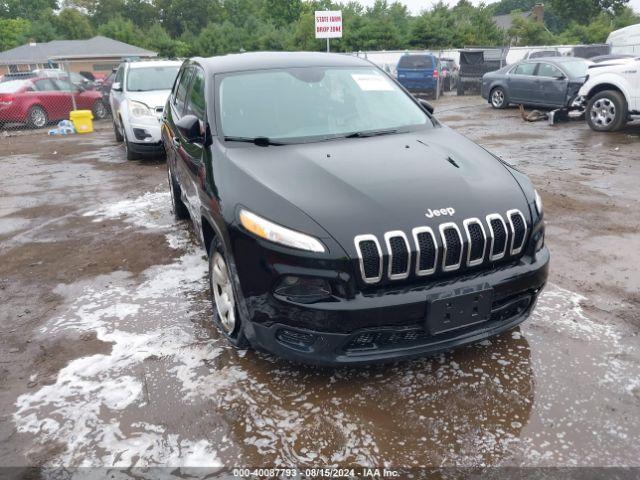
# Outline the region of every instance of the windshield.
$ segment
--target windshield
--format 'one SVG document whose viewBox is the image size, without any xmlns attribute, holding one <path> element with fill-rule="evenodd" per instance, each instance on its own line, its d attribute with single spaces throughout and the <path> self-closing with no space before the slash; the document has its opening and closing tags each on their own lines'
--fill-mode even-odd
<svg viewBox="0 0 640 480">
<path fill-rule="evenodd" d="M 180 66 L 163 66 L 136 68 L 130 68 L 127 78 L 127 91 L 144 91 L 167 90 L 171 89 L 178 72 Z"/>
<path fill-rule="evenodd" d="M 427 115 L 392 81 L 377 69 L 367 67 L 359 68 L 341 68 L 303 67 L 242 73 L 225 75 L 219 83 L 219 106 L 221 130 L 224 136 L 248 138 L 265 137 L 274 140 L 290 140 L 310 137 L 317 138 L 335 138 L 359 132 L 406 129 L 413 127 L 432 125 Z"/>
<path fill-rule="evenodd" d="M 581 60 L 577 60 L 579 61 L 565 62 L 562 65 L 571 77 L 586 77 L 588 70 L 588 62 Z"/>
</svg>

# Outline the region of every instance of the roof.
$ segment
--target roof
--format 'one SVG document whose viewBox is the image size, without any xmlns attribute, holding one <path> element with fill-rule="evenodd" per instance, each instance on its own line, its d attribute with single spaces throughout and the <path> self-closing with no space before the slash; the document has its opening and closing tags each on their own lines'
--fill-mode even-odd
<svg viewBox="0 0 640 480">
<path fill-rule="evenodd" d="M 130 62 L 127 64 L 130 69 L 159 67 L 172 66 L 180 67 L 183 63 L 182 61 L 168 60 L 154 60 L 152 61 L 148 61 Z"/>
<path fill-rule="evenodd" d="M 529 19 L 533 14 L 532 10 L 527 12 L 514 13 L 499 15 L 492 17 L 494 22 L 496 26 L 504 30 L 508 30 L 512 27 L 514 18 L 517 15 L 519 15 L 525 20 Z"/>
<path fill-rule="evenodd" d="M 306 67 L 312 66 L 325 67 L 353 67 L 372 66 L 370 62 L 351 55 L 311 52 L 252 52 L 204 58 L 197 58 L 193 59 L 205 68 L 215 73 L 281 68 Z"/>
<path fill-rule="evenodd" d="M 144 57 L 155 57 L 158 53 L 101 36 L 97 36 L 86 40 L 56 40 L 44 43 L 26 44 L 0 53 L 0 64 L 40 64 L 52 61 L 79 58 Z"/>
</svg>

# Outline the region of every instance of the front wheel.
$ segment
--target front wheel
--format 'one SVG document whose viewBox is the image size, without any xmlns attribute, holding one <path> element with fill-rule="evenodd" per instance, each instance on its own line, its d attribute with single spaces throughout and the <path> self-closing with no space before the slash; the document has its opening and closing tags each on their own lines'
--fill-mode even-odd
<svg viewBox="0 0 640 480">
<path fill-rule="evenodd" d="M 502 87 L 497 87 L 492 90 L 490 94 L 490 98 L 491 106 L 496 109 L 505 109 L 508 105 L 508 99 L 507 95 L 505 91 Z"/>
<path fill-rule="evenodd" d="M 621 130 L 627 123 L 628 107 L 625 97 L 620 92 L 613 90 L 608 90 L 599 93 L 592 97 L 589 101 L 585 112 L 588 124 L 592 130 L 605 132 Z"/>
<path fill-rule="evenodd" d="M 248 342 L 244 334 L 240 317 L 238 313 L 235 276 L 231 272 L 228 259 L 219 240 L 215 237 L 210 244 L 209 271 L 211 294 L 214 309 L 213 316 L 213 321 L 218 329 L 235 348 L 248 348 Z"/>
<path fill-rule="evenodd" d="M 126 133 L 123 126 L 122 136 L 123 134 L 123 141 L 127 160 L 137 160 L 140 156 L 132 150 L 131 146 L 131 142 L 129 142 Z"/>
<path fill-rule="evenodd" d="M 102 100 L 97 100 L 94 104 L 92 108 L 92 112 L 95 119 L 100 120 L 104 119 L 107 115 L 107 109 Z"/>
</svg>

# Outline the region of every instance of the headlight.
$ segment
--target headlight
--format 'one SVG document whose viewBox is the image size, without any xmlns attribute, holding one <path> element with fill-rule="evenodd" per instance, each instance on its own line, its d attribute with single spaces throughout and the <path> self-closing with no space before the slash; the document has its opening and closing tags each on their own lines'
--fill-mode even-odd
<svg viewBox="0 0 640 480">
<path fill-rule="evenodd" d="M 325 252 L 325 248 L 319 240 L 310 236 L 284 227 L 276 224 L 248 211 L 243 209 L 239 215 L 240 221 L 244 228 L 258 237 L 286 246 L 303 250 L 320 253 Z"/>
<path fill-rule="evenodd" d="M 535 194 L 535 204 L 537 212 L 540 217 L 542 217 L 543 211 L 543 207 L 541 198 L 536 189 Z"/>
<path fill-rule="evenodd" d="M 134 101 L 130 101 L 128 104 L 129 108 L 129 112 L 131 116 L 136 117 L 153 117 L 154 115 L 152 111 L 144 104 L 140 102 Z"/>
</svg>

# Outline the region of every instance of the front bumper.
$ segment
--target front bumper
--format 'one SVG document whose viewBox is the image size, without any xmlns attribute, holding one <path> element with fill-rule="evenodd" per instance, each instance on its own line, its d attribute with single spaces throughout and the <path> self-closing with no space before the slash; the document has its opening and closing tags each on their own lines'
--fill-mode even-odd
<svg viewBox="0 0 640 480">
<path fill-rule="evenodd" d="M 477 342 L 515 327 L 530 315 L 548 276 L 549 253 L 545 246 L 534 257 L 525 256 L 516 261 L 488 271 L 475 273 L 422 285 L 413 285 L 383 292 L 357 293 L 352 299 L 307 305 L 286 303 L 267 295 L 248 299 L 250 316 L 245 325 L 245 334 L 254 347 L 291 360 L 320 365 L 347 365 L 380 362 L 410 358 L 438 352 L 462 345 Z M 479 287 L 492 287 L 493 301 L 489 321 L 438 334 L 429 332 L 427 313 L 429 303 L 439 298 Z"/>
</svg>

